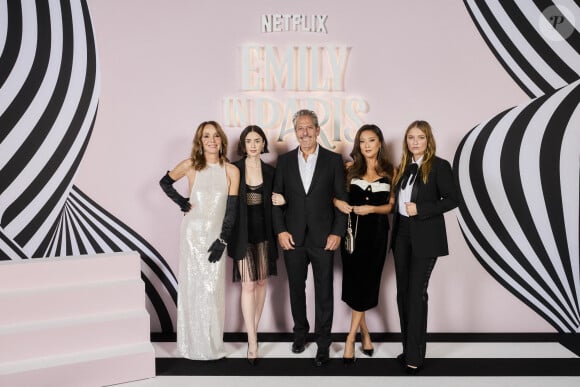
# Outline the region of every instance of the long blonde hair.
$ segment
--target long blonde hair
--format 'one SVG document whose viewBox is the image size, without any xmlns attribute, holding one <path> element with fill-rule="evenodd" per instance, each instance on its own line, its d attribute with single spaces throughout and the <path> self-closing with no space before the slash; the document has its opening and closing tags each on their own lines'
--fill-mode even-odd
<svg viewBox="0 0 580 387">
<path fill-rule="evenodd" d="M 195 133 L 193 141 L 193 145 L 190 157 L 192 161 L 194 169 L 198 171 L 203 169 L 206 167 L 207 163 L 206 159 L 203 153 L 203 145 L 202 141 L 203 133 L 203 129 L 208 125 L 212 125 L 216 128 L 217 132 L 221 139 L 221 145 L 219 155 L 219 164 L 223 166 L 225 162 L 228 162 L 227 156 L 227 148 L 228 142 L 227 137 L 221 126 L 215 121 L 203 121 L 198 127 Z"/>
<path fill-rule="evenodd" d="M 427 146 L 424 154 L 420 169 L 422 177 L 423 183 L 426 184 L 428 180 L 428 176 L 431 170 L 436 151 L 436 146 L 435 141 L 430 124 L 426 121 L 420 120 L 416 120 L 411 123 L 406 130 L 405 133 L 402 146 L 402 154 L 399 168 L 394 183 L 396 185 L 404 173 L 407 166 L 412 162 L 413 158 L 412 154 L 409 150 L 407 144 L 407 137 L 408 133 L 411 129 L 416 128 L 420 130 L 425 134 L 427 142 Z"/>
</svg>

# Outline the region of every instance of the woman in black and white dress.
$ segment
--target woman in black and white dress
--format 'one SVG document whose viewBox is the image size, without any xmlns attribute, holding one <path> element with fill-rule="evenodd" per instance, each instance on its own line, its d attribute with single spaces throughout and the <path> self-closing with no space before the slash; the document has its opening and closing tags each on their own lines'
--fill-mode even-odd
<svg viewBox="0 0 580 387">
<path fill-rule="evenodd" d="M 335 206 L 342 212 L 349 216 L 352 229 L 355 234 L 355 250 L 351 253 L 347 252 L 343 244 L 341 252 L 343 266 L 342 299 L 352 310 L 350 330 L 346 340 L 343 360 L 346 365 L 355 361 L 355 342 L 356 334 L 360 329 L 363 354 L 372 357 L 374 350 L 365 317 L 365 312 L 377 306 L 383 266 L 386 258 L 389 227 L 388 214 L 392 211 L 394 204 L 394 197 L 391 192 L 391 182 L 396 172 L 387 157 L 382 131 L 378 126 L 368 124 L 361 127 L 356 134 L 351 155 L 354 161 L 347 163 L 347 189 L 349 193 L 349 203 L 335 199 Z"/>
</svg>

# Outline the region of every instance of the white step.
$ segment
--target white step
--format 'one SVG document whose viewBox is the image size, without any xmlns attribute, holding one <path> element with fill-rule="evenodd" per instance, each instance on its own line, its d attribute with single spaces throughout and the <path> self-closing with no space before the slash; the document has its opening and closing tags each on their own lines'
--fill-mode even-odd
<svg viewBox="0 0 580 387">
<path fill-rule="evenodd" d="M 0 291 L 0 326 L 17 324 L 29 321 L 40 320 L 63 319 L 71 317 L 101 313 L 107 314 L 135 308 L 139 306 L 145 306 L 145 294 L 144 285 L 141 279 L 129 279 L 131 280 L 107 281 L 56 287 L 12 290 Z"/>
<path fill-rule="evenodd" d="M 98 349 L 113 346 L 126 345 L 149 341 L 150 329 L 149 314 L 143 309 L 110 314 L 102 314 L 57 320 L 34 321 L 24 324 L 0 327 L 0 347 L 8 349 L 0 351 L 0 373 L 5 372 L 5 367 L 3 363 L 41 357 L 58 356 L 90 349 Z"/>
<path fill-rule="evenodd" d="M 12 290 L 26 289 L 44 287 L 59 287 L 68 285 L 107 281 L 134 279 L 141 278 L 140 255 L 134 251 L 130 253 L 116 253 L 67 257 L 37 258 L 22 260 L 0 261 L 0 291 L 7 289 Z"/>
<path fill-rule="evenodd" d="M 104 386 L 155 377 L 155 362 L 154 349 L 150 343 L 141 343 L 127 346 L 110 347 L 106 349 L 73 353 L 56 357 L 30 359 L 24 362 L 15 362 L 7 365 L 11 369 L 6 372 L 0 373 L 0 386 L 37 387 L 45 386 L 52 387 Z"/>
<path fill-rule="evenodd" d="M 146 308 L 145 286 L 141 278 L 141 259 L 137 252 L 7 261 L 0 262 L 0 353 L 0 386 L 99 386 L 115 384 L 153 377 L 155 373 L 155 355 L 150 340 L 150 318 Z"/>
</svg>

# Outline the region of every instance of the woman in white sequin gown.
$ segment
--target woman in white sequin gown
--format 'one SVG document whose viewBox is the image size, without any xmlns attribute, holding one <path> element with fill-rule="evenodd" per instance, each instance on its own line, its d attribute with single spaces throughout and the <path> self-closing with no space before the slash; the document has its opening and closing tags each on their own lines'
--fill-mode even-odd
<svg viewBox="0 0 580 387">
<path fill-rule="evenodd" d="M 225 260 L 221 259 L 233 225 L 232 212 L 235 217 L 239 180 L 239 170 L 227 161 L 227 138 L 218 123 L 211 121 L 201 123 L 195 134 L 191 158 L 181 162 L 163 178 L 160 184 L 168 196 L 177 203 L 185 213 L 181 226 L 180 234 L 177 318 L 177 346 L 183 357 L 196 360 L 210 360 L 225 357 L 223 338 L 225 311 Z M 171 183 L 185 176 L 188 178 L 190 195 L 188 200 L 175 192 Z"/>
</svg>

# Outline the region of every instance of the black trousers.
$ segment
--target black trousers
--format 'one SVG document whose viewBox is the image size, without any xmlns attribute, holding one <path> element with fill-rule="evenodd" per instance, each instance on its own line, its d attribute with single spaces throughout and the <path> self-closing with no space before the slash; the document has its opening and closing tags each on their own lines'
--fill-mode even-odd
<svg viewBox="0 0 580 387">
<path fill-rule="evenodd" d="M 333 263 L 334 251 L 327 251 L 322 248 L 306 247 L 297 247 L 293 250 L 284 250 L 284 259 L 287 272 L 289 286 L 291 309 L 294 324 L 293 328 L 295 339 L 304 339 L 309 331 L 309 324 L 307 319 L 306 302 L 306 282 L 309 264 L 312 263 L 315 293 L 315 332 L 317 336 L 318 351 L 327 351 L 331 343 L 331 331 L 333 316 Z"/>
<path fill-rule="evenodd" d="M 428 294 L 427 290 L 430 277 L 438 257 L 418 257 L 413 254 L 410 238 L 410 219 L 401 216 L 399 222 L 395 245 L 394 255 L 397 289 L 397 302 L 401 328 L 403 351 L 408 365 L 421 366 L 425 357 L 426 349 L 427 315 L 428 309 Z"/>
</svg>

